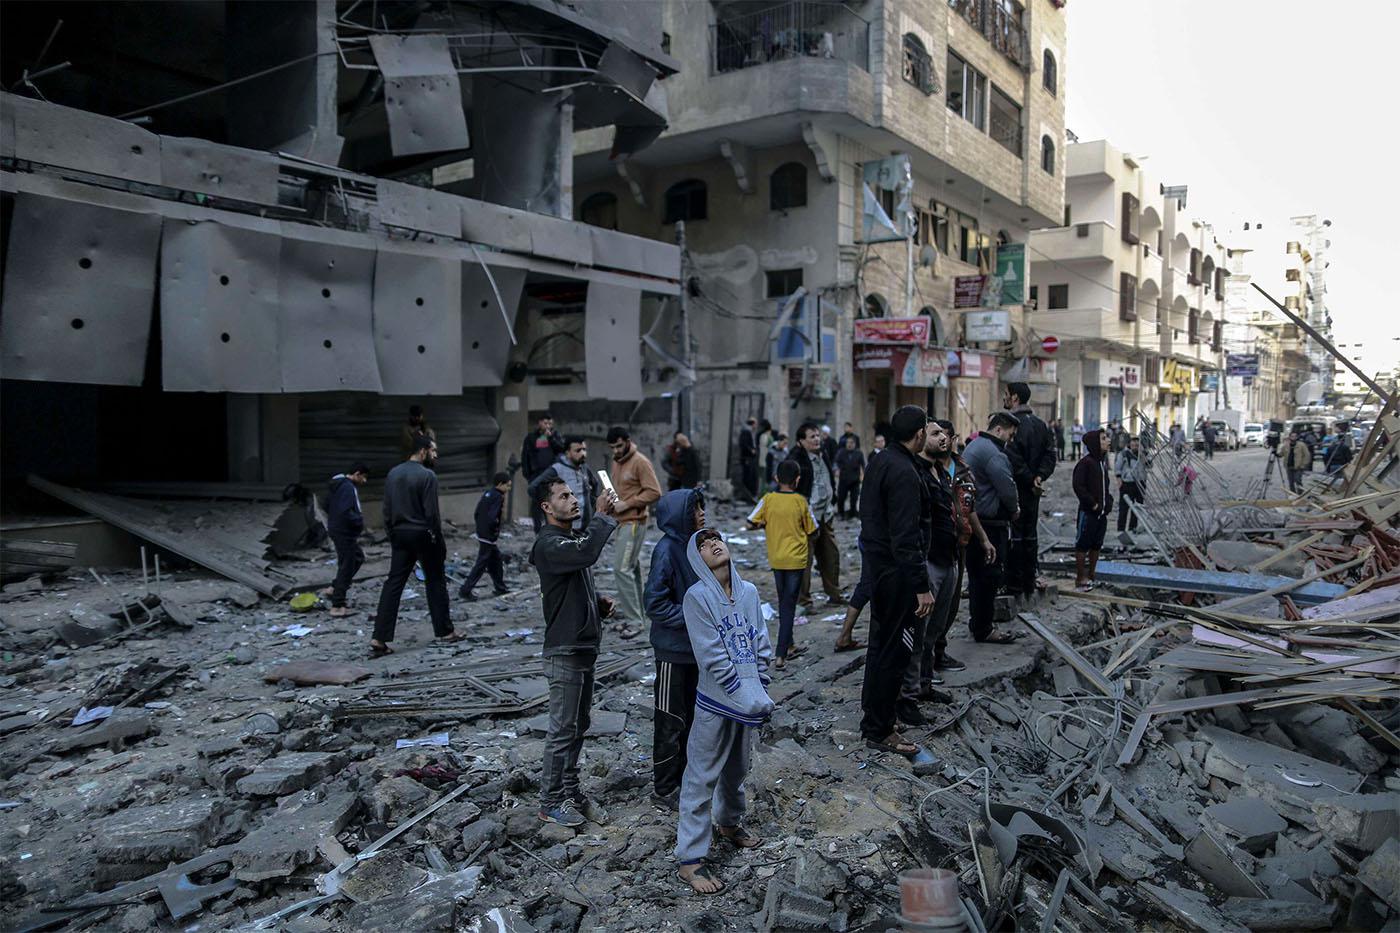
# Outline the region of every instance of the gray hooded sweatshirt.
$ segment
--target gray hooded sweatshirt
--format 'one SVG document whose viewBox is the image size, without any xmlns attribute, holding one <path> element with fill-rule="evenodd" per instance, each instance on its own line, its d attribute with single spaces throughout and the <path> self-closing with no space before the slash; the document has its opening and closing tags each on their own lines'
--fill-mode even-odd
<svg viewBox="0 0 1400 933">
<path fill-rule="evenodd" d="M 737 566 L 730 562 L 732 600 L 702 558 L 692 534 L 687 543 L 687 558 L 699 580 L 686 591 L 683 602 L 685 624 L 699 669 L 696 707 L 748 726 L 757 726 L 766 721 L 775 707 L 765 689 L 770 681 L 769 668 L 773 654 L 756 587 L 740 578 Z"/>
</svg>

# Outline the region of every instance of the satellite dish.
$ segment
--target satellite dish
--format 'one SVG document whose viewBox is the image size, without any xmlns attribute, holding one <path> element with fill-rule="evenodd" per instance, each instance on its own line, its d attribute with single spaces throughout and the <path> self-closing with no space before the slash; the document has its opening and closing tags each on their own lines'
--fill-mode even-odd
<svg viewBox="0 0 1400 933">
<path fill-rule="evenodd" d="M 1309 380 L 1299 385 L 1295 392 L 1295 399 L 1297 404 L 1306 405 L 1312 402 L 1321 400 L 1324 393 L 1324 386 L 1320 380 Z"/>
<path fill-rule="evenodd" d="M 920 263 L 921 267 L 928 268 L 934 266 L 937 258 L 937 250 L 931 245 L 925 245 L 920 252 Z"/>
</svg>

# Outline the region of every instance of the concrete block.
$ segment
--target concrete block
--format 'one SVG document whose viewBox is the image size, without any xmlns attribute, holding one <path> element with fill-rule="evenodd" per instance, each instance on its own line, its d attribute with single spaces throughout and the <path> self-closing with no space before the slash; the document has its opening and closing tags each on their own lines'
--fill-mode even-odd
<svg viewBox="0 0 1400 933">
<path fill-rule="evenodd" d="M 1253 931 L 1306 931 L 1332 929 L 1337 918 L 1338 908 L 1336 904 L 1312 903 L 1302 903 L 1286 900 L 1232 897 L 1226 900 L 1220 909 L 1225 916 L 1244 925 Z"/>
<path fill-rule="evenodd" d="M 1400 910 L 1400 839 L 1393 837 L 1388 839 L 1360 864 L 1356 875 L 1357 879 L 1395 910 Z"/>
<path fill-rule="evenodd" d="M 1202 818 L 1205 826 L 1230 839 L 1247 851 L 1257 854 L 1272 845 L 1278 834 L 1286 829 L 1288 824 L 1275 810 L 1262 800 L 1251 797 L 1241 797 L 1207 807 Z"/>
<path fill-rule="evenodd" d="M 1278 871 L 1288 878 L 1315 891 L 1314 879 L 1324 879 L 1333 878 L 1340 874 L 1341 867 L 1323 845 L 1319 845 L 1302 853 L 1279 854 L 1260 860 L 1261 868 Z"/>
<path fill-rule="evenodd" d="M 151 715 L 147 712 L 128 709 L 115 710 L 112 715 L 93 726 L 74 728 L 61 734 L 49 747 L 49 753 L 64 754 L 70 751 L 138 739 L 160 731 L 152 722 Z"/>
<path fill-rule="evenodd" d="M 249 775 L 239 779 L 235 785 L 238 792 L 252 796 L 279 796 L 305 789 L 339 772 L 349 761 L 349 756 L 341 753 L 304 752 L 293 752 L 277 756 L 262 763 Z"/>
<path fill-rule="evenodd" d="M 1356 770 L 1364 774 L 1371 774 L 1380 769 L 1385 761 L 1385 756 L 1358 733 L 1359 719 L 1340 710 L 1319 704 L 1311 704 L 1298 707 L 1286 707 L 1278 711 L 1280 726 L 1302 750 L 1316 758 Z"/>
<path fill-rule="evenodd" d="M 1334 841 L 1368 852 L 1375 852 L 1386 839 L 1400 836 L 1400 793 L 1344 795 L 1314 800 L 1312 806 L 1318 828 Z"/>
<path fill-rule="evenodd" d="M 371 803 L 377 817 L 381 819 L 403 819 L 416 813 L 428 805 L 436 796 L 432 790 L 407 775 L 402 775 L 378 782 L 371 796 Z"/>
<path fill-rule="evenodd" d="M 1365 778 L 1359 773 L 1216 727 L 1205 726 L 1197 734 L 1211 744 L 1204 763 L 1206 773 L 1227 782 L 1243 785 L 1249 794 L 1265 800 L 1283 816 L 1309 828 L 1315 828 L 1315 819 L 1311 807 L 1312 801 L 1335 796 L 1337 788 L 1347 791 L 1357 789 Z"/>
<path fill-rule="evenodd" d="M 770 881 L 765 899 L 761 929 L 766 933 L 777 933 L 781 931 L 814 931 L 827 929 L 834 912 L 832 905 L 819 896 L 775 877 Z"/>
<path fill-rule="evenodd" d="M 94 827 L 94 850 L 98 859 L 105 862 L 130 863 L 164 863 L 189 859 L 204 851 L 222 814 L 222 809 L 215 798 L 183 798 L 172 802 L 150 806 L 129 808 L 98 821 Z"/>
<path fill-rule="evenodd" d="M 323 801 L 308 803 L 297 801 L 278 809 L 267 817 L 262 824 L 237 843 L 233 862 L 236 878 L 245 882 L 287 877 L 298 868 L 315 861 L 323 841 L 332 839 L 345 828 L 360 806 L 358 795 L 347 791 L 332 794 Z"/>
<path fill-rule="evenodd" d="M 469 855 L 473 852 L 483 843 L 488 842 L 497 843 L 505 837 L 505 828 L 504 824 L 493 819 L 487 818 L 481 818 L 465 826 L 461 832 L 461 840 L 464 851 Z"/>
<path fill-rule="evenodd" d="M 1189 929 L 1209 931 L 1213 933 L 1246 933 L 1248 927 L 1227 917 L 1215 908 L 1207 896 L 1169 882 L 1165 887 L 1143 882 L 1137 886 L 1137 890 L 1144 894 L 1163 912 Z"/>
<path fill-rule="evenodd" d="M 1227 894 L 1243 897 L 1264 897 L 1266 893 L 1253 876 L 1254 863 L 1251 856 L 1208 831 L 1204 831 L 1185 847 L 1185 859 L 1194 870 L 1218 889 Z"/>
</svg>

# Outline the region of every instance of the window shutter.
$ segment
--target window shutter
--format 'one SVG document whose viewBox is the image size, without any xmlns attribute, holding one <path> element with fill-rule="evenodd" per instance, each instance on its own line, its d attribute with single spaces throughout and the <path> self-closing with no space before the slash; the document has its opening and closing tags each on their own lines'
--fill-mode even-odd
<svg viewBox="0 0 1400 933">
<path fill-rule="evenodd" d="M 1200 285 L 1201 251 L 1197 248 L 1192 248 L 1190 252 L 1188 279 L 1189 284 L 1194 285 Z"/>
<path fill-rule="evenodd" d="M 1214 279 L 1214 289 L 1216 300 L 1223 300 L 1224 269 L 1219 267 L 1215 270 Z"/>
<path fill-rule="evenodd" d="M 1138 200 L 1132 193 L 1124 192 L 1122 196 L 1122 210 L 1121 235 L 1124 242 L 1135 245 L 1139 242 Z"/>
<path fill-rule="evenodd" d="M 1221 351 L 1223 339 L 1223 321 L 1215 321 L 1213 327 L 1212 340 L 1211 345 L 1213 351 L 1217 352 Z"/>
<path fill-rule="evenodd" d="M 1120 274 L 1119 295 L 1120 320 L 1130 322 L 1137 319 L 1136 298 L 1136 278 L 1132 274 L 1124 272 Z"/>
</svg>

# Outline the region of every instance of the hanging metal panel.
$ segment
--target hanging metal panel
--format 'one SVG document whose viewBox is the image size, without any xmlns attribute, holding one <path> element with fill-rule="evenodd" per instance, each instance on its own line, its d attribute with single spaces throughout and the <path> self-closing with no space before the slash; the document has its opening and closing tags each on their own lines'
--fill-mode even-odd
<svg viewBox="0 0 1400 933">
<path fill-rule="evenodd" d="M 160 137 L 128 122 L 84 111 L 8 94 L 7 106 L 14 107 L 16 158 L 69 168 L 91 173 L 157 185 L 161 183 Z"/>
<path fill-rule="evenodd" d="M 390 394 L 459 394 L 462 385 L 461 324 L 461 261 L 437 256 L 380 249 L 376 256 L 373 311 L 375 348 L 384 392 Z"/>
<path fill-rule="evenodd" d="M 585 358 L 588 393 L 595 398 L 622 400 L 640 400 L 643 396 L 641 378 L 640 308 L 641 290 L 634 287 L 591 281 L 587 290 L 585 328 Z"/>
<path fill-rule="evenodd" d="M 398 156 L 469 148 L 469 137 L 459 78 L 444 35 L 375 35 L 370 37 L 370 46 L 385 81 L 385 107 L 390 129 L 390 149 Z"/>
<path fill-rule="evenodd" d="M 524 269 L 495 266 L 490 267 L 490 280 L 483 264 L 467 261 L 462 267 L 462 331 L 460 347 L 462 366 L 461 377 L 463 386 L 497 386 L 503 383 L 512 348 L 510 333 L 514 327 L 527 273 Z"/>
<path fill-rule="evenodd" d="M 279 161 L 272 153 L 217 144 L 194 138 L 160 137 L 162 183 L 169 187 L 252 203 L 274 205 L 278 203 Z"/>
<path fill-rule="evenodd" d="M 327 391 L 339 389 L 382 390 L 374 343 L 372 310 L 375 251 L 346 244 L 351 237 L 324 231 L 318 239 L 301 239 L 307 232 L 284 224 L 280 263 L 279 288 L 282 385 L 285 391 Z"/>
<path fill-rule="evenodd" d="M 156 264 L 161 224 L 159 216 L 22 193 L 16 196 L 4 281 L 3 308 L 0 312 L 0 370 L 5 378 L 94 384 L 139 385 L 143 382 L 156 287 Z"/>
</svg>

